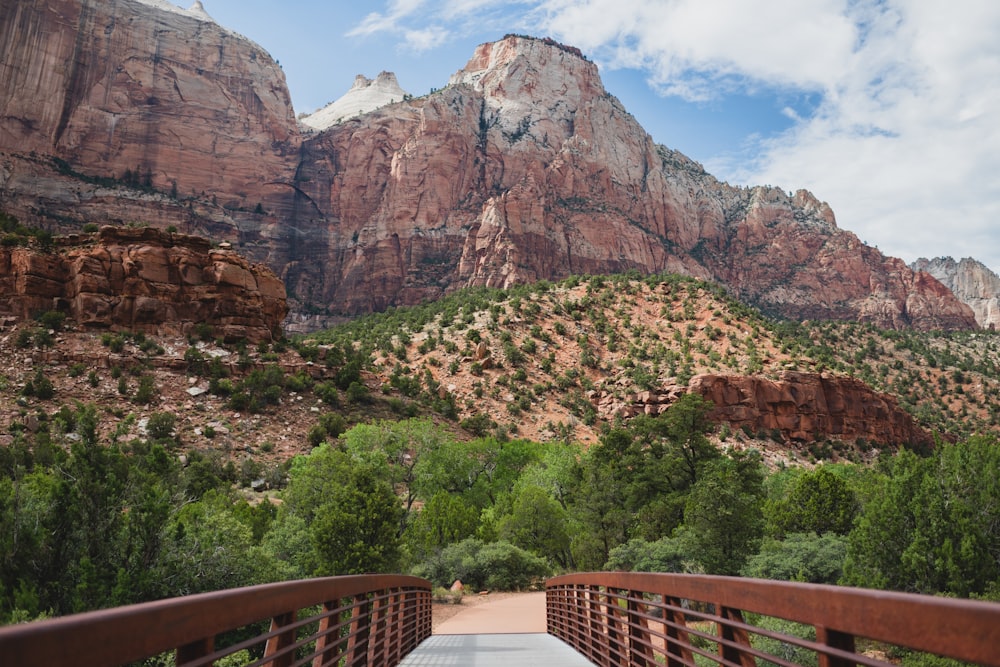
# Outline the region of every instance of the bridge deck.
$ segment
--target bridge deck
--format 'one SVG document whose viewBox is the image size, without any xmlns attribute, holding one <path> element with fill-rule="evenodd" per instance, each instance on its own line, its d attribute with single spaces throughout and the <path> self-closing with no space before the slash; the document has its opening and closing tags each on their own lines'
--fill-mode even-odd
<svg viewBox="0 0 1000 667">
<path fill-rule="evenodd" d="M 517 665 L 543 665 L 547 667 L 587 667 L 591 665 L 589 661 L 561 640 L 550 635 L 539 633 L 519 633 L 515 634 L 490 634 L 432 635 L 402 661 L 401 667 L 423 667 L 456 666 L 483 667 Z"/>
</svg>

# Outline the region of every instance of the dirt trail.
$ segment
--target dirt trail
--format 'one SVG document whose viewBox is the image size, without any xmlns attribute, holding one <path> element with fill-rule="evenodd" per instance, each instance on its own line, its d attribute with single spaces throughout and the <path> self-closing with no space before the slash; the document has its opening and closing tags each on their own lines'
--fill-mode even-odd
<svg viewBox="0 0 1000 667">
<path fill-rule="evenodd" d="M 545 592 L 531 592 L 532 593 L 497 594 L 467 601 L 455 606 L 459 611 L 453 612 L 449 609 L 443 613 L 451 617 L 443 619 L 435 606 L 434 634 L 495 634 L 518 633 L 542 633 L 546 632 Z"/>
</svg>

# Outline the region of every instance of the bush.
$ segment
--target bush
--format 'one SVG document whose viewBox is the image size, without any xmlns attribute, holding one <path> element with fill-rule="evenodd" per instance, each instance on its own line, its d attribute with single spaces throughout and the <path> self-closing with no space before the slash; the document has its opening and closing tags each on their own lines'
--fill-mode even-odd
<svg viewBox="0 0 1000 667">
<path fill-rule="evenodd" d="M 527 588 L 534 582 L 550 574 L 550 567 L 545 560 L 506 541 L 484 543 L 476 538 L 469 538 L 444 548 L 438 556 L 425 561 L 414 568 L 414 574 L 430 579 L 435 585 L 448 586 L 458 578 L 467 586 L 473 589 L 500 590 L 514 590 Z"/>
<path fill-rule="evenodd" d="M 66 318 L 66 314 L 58 311 L 48 311 L 39 316 L 39 321 L 43 327 L 56 331 L 60 331 L 62 328 Z"/>
<path fill-rule="evenodd" d="M 157 440 L 167 440 L 173 438 L 176 421 L 176 415 L 165 412 L 158 412 L 150 416 L 147 425 L 147 432 L 150 438 Z"/>
<path fill-rule="evenodd" d="M 142 405 L 147 405 L 159 399 L 159 393 L 153 377 L 144 375 L 140 379 L 139 386 L 133 399 L 135 403 Z"/>
</svg>

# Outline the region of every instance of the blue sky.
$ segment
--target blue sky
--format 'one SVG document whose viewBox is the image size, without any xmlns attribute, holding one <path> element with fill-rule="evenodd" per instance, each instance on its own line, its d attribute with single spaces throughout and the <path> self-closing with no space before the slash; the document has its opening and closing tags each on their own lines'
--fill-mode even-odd
<svg viewBox="0 0 1000 667">
<path fill-rule="evenodd" d="M 398 0 L 363 2 L 340 0 L 203 0 L 205 8 L 219 23 L 256 41 L 282 64 L 297 113 L 313 111 L 347 92 L 357 73 L 373 77 L 381 70 L 394 71 L 403 89 L 418 95 L 446 85 L 449 76 L 465 64 L 477 44 L 514 32 L 552 37 L 578 47 L 599 65 L 605 87 L 620 99 L 656 141 L 688 154 L 721 179 L 734 184 L 772 184 L 788 190 L 806 188 L 833 207 L 840 226 L 856 233 L 862 240 L 909 262 L 920 256 L 972 256 L 1000 271 L 1000 4 L 992 0 L 708 0 Z"/>
</svg>

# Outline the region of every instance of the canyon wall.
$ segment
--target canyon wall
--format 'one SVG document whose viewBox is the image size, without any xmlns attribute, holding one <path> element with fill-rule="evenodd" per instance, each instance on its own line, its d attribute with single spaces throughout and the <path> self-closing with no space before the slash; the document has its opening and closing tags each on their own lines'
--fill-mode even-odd
<svg viewBox="0 0 1000 667">
<path fill-rule="evenodd" d="M 501 286 L 584 273 L 679 272 L 723 283 L 738 297 L 772 314 L 795 318 L 854 319 L 887 327 L 974 328 L 974 314 L 935 279 L 865 245 L 837 226 L 831 208 L 807 192 L 767 187 L 739 188 L 718 181 L 691 160 L 656 143 L 601 83 L 596 66 L 575 49 L 550 41 L 514 36 L 481 46 L 440 92 L 386 106 L 321 131 L 297 127 L 280 67 L 257 45 L 220 27 L 201 12 L 165 9 L 155 1 L 3 0 L 0 34 L 0 207 L 31 223 L 66 232 L 85 222 L 125 223 L 140 220 L 235 243 L 241 251 L 269 265 L 285 281 L 296 310 L 344 316 L 427 300 L 470 285 Z M 321 323 L 302 316 L 304 328 Z"/>
</svg>

